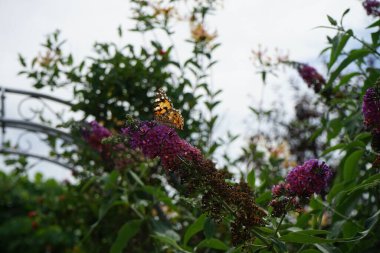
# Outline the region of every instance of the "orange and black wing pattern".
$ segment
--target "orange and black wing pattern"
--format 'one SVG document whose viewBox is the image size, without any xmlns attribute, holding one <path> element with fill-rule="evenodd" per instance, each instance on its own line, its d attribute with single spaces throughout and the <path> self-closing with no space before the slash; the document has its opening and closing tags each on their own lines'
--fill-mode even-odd
<svg viewBox="0 0 380 253">
<path fill-rule="evenodd" d="M 179 110 L 175 109 L 171 101 L 167 96 L 165 92 L 161 87 L 156 93 L 156 97 L 154 101 L 154 114 L 155 120 L 163 124 L 180 129 L 182 130 L 184 125 L 184 120 Z"/>
</svg>

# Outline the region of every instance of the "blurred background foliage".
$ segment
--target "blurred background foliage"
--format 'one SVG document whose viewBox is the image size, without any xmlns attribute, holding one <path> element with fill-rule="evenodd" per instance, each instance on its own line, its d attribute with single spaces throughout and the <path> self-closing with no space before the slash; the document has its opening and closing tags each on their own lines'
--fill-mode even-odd
<svg viewBox="0 0 380 253">
<path fill-rule="evenodd" d="M 379 212 L 380 157 L 374 135 L 363 126 L 362 101 L 367 88 L 374 86 L 380 75 L 379 58 L 380 22 L 376 13 L 363 38 L 343 25 L 344 16 L 349 14 L 348 9 L 338 21 L 328 16 L 326 28 L 335 30 L 337 35 L 327 38 L 328 46 L 320 52 L 327 60 L 323 64 L 323 74 L 308 80 L 306 64 L 289 60 L 289 56 L 277 54 L 267 57 L 265 50 L 260 49 L 254 52 L 254 64 L 265 86 L 269 86 L 268 76 L 275 75 L 282 67 L 287 72 L 298 71 L 303 81 L 288 86 L 294 91 L 294 117 L 289 120 L 280 107 L 267 110 L 252 105 L 252 118 L 259 121 L 258 131 L 247 139 L 237 159 L 224 152 L 224 170 L 248 184 L 253 192 L 257 204 L 266 209 L 272 197 L 271 188 L 283 180 L 289 169 L 311 158 L 325 160 L 334 169 L 334 179 L 329 192 L 321 196 L 315 196 L 302 212 L 290 212 L 281 222 L 268 215 L 267 226 L 259 230 L 259 234 L 270 241 L 269 245 L 259 237 L 251 244 L 232 247 L 229 223 L 224 220 L 217 223 L 201 212 L 199 199 L 180 194 L 180 185 L 170 183 L 157 159 L 149 160 L 131 150 L 126 150 L 123 157 L 106 156 L 89 145 L 82 137 L 83 124 L 73 126 L 74 149 L 68 143 L 58 148 L 54 139 L 47 140 L 52 149 L 51 155 L 65 157 L 72 167 L 74 182 L 58 182 L 37 173 L 34 179 L 27 176 L 28 161 L 24 156 L 6 160 L 7 166 L 14 168 L 11 173 L 0 173 L 0 245 L 3 252 L 242 252 L 377 252 L 380 245 L 378 220 Z M 222 150 L 238 137 L 228 133 L 224 140 L 212 138 L 219 119 L 214 110 L 220 102 L 218 95 L 222 91 L 213 89 L 210 76 L 212 67 L 216 62 L 212 55 L 219 45 L 216 33 L 206 29 L 208 18 L 220 5 L 219 1 L 133 1 L 133 19 L 136 25 L 133 31 L 142 34 L 160 32 L 171 39 L 174 24 L 180 20 L 189 24 L 189 37 L 187 41 L 192 47 L 187 60 L 179 61 L 174 44 L 166 45 L 156 38 L 144 47 L 128 44 L 121 46 L 111 43 L 95 43 L 93 56 L 77 60 L 64 49 L 64 41 L 59 31 L 52 33 L 41 46 L 45 52 L 28 61 L 20 55 L 21 74 L 32 81 L 34 88 L 58 93 L 63 89 L 73 91 L 72 112 L 82 112 L 81 122 L 95 120 L 115 134 L 124 128 L 127 114 L 142 120 L 152 120 L 152 106 L 156 90 L 163 86 L 175 107 L 180 109 L 185 120 L 184 129 L 179 135 L 201 150 L 210 160 L 218 149 Z M 123 39 L 124 31 L 119 28 L 119 34 Z M 305 84 L 309 86 L 309 91 L 303 92 Z M 129 161 L 120 164 L 116 161 Z"/>
</svg>

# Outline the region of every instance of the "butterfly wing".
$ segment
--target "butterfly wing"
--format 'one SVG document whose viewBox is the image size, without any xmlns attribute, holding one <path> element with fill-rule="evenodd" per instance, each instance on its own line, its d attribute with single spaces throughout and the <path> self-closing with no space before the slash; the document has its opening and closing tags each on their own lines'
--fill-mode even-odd
<svg viewBox="0 0 380 253">
<path fill-rule="evenodd" d="M 161 88 L 156 92 L 156 97 L 154 103 L 154 114 L 155 120 L 161 123 L 168 125 L 168 126 L 177 128 L 182 130 L 184 125 L 184 121 L 180 111 L 174 108 L 172 103 L 162 88 Z"/>
<path fill-rule="evenodd" d="M 175 127 L 181 130 L 183 130 L 184 122 L 183 116 L 181 114 L 179 110 L 172 108 L 174 109 L 172 109 L 168 111 L 167 120 L 167 124 L 170 124 Z"/>
<path fill-rule="evenodd" d="M 155 117 L 161 116 L 166 114 L 167 112 L 173 108 L 172 102 L 170 100 L 162 88 L 161 88 L 157 91 L 156 96 L 154 103 L 154 113 Z"/>
</svg>

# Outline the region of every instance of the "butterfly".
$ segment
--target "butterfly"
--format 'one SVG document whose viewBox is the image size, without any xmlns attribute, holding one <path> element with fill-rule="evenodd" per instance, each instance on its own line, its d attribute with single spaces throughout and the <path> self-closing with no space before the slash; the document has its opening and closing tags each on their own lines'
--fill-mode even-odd
<svg viewBox="0 0 380 253">
<path fill-rule="evenodd" d="M 162 88 L 159 88 L 157 92 L 156 93 L 156 97 L 154 101 L 154 116 L 155 120 L 163 124 L 180 129 L 182 130 L 184 125 L 184 120 L 182 116 L 180 111 L 174 108 L 172 103 Z"/>
</svg>

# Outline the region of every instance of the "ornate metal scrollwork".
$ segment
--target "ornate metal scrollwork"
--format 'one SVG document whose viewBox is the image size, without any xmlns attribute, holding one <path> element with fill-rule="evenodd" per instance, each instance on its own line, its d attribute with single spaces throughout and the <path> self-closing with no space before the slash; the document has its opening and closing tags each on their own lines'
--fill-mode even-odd
<svg viewBox="0 0 380 253">
<path fill-rule="evenodd" d="M 63 113 L 58 113 L 50 103 L 55 103 L 68 108 L 72 105 L 70 102 L 51 96 L 22 90 L 0 87 L 1 94 L 0 99 L 1 106 L 0 113 L 0 124 L 2 131 L 2 136 L 1 140 L 0 153 L 16 155 L 21 155 L 33 158 L 42 161 L 50 162 L 68 169 L 73 169 L 69 162 L 58 155 L 52 156 L 48 155 L 55 152 L 48 144 L 48 140 L 54 138 L 65 143 L 72 143 L 72 138 L 70 134 L 61 130 L 52 127 L 52 122 L 59 123 L 64 122 Z M 11 117 L 7 117 L 6 105 L 8 102 L 7 98 L 11 95 L 20 97 L 17 106 L 17 111 L 18 115 L 11 115 Z M 49 151 L 48 154 L 43 154 L 37 153 L 43 149 Z M 17 129 L 22 132 L 16 134 L 9 129 Z M 9 146 L 7 137 L 11 137 L 12 148 Z M 45 148 L 36 148 L 36 145 L 40 146 L 45 143 Z M 34 136 L 32 141 L 29 136 Z M 18 100 L 12 100 L 13 103 Z M 48 111 L 48 116 L 45 115 Z"/>
</svg>

